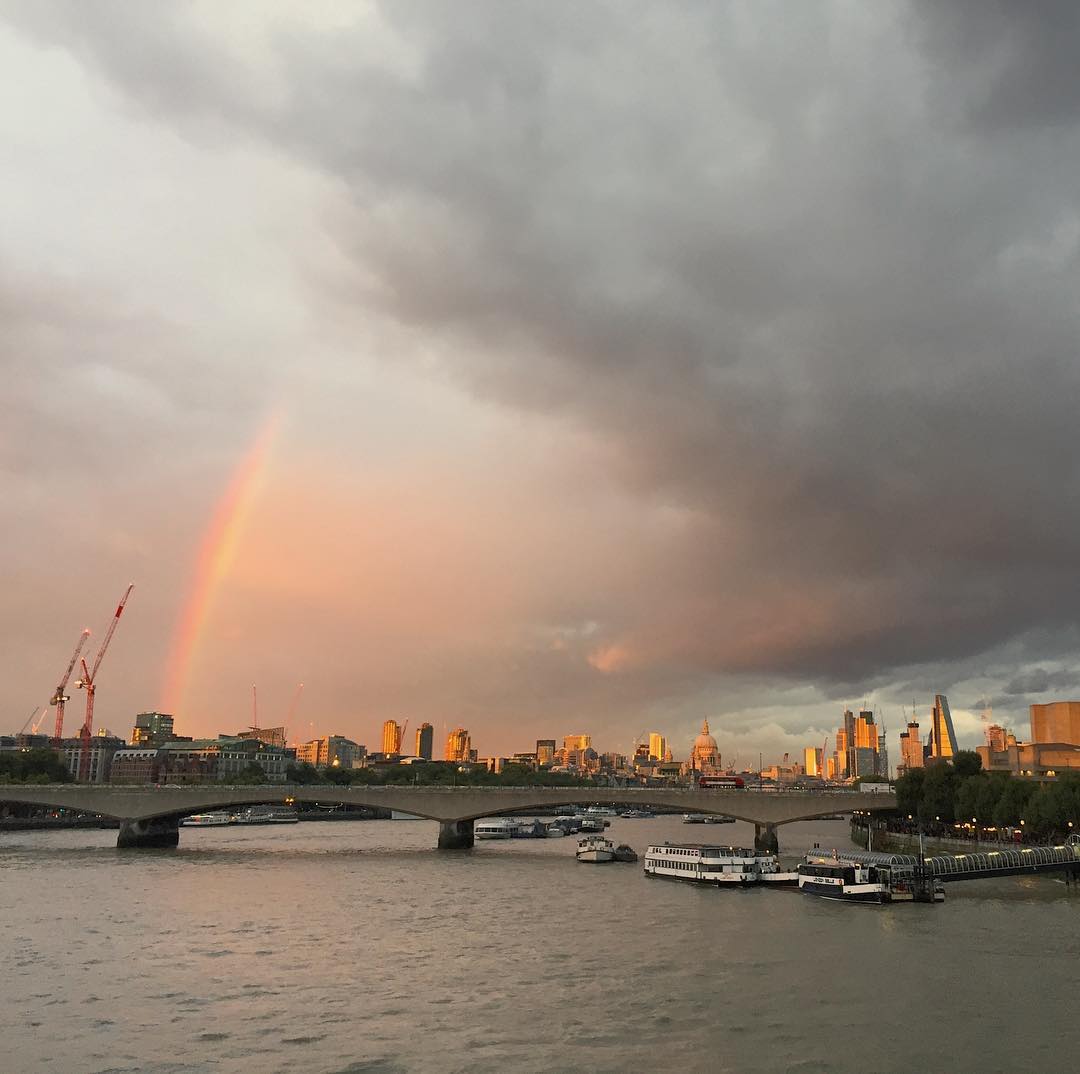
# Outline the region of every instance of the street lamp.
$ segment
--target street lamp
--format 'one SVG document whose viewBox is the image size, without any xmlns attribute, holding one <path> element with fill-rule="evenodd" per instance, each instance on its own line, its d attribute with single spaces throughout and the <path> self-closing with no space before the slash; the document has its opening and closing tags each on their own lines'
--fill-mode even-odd
<svg viewBox="0 0 1080 1074">
<path fill-rule="evenodd" d="M 974 839 L 977 844 L 979 840 L 979 831 L 978 827 L 977 818 L 973 816 L 972 821 L 974 828 Z"/>
</svg>

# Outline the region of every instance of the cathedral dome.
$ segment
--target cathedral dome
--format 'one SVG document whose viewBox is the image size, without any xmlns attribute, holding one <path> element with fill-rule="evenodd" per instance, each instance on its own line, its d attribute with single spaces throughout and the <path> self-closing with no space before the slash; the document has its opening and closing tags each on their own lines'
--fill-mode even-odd
<svg viewBox="0 0 1080 1074">
<path fill-rule="evenodd" d="M 693 750 L 695 756 L 702 756 L 706 754 L 716 754 L 718 750 L 717 742 L 710 733 L 708 723 L 706 718 L 701 732 L 694 741 Z"/>
</svg>

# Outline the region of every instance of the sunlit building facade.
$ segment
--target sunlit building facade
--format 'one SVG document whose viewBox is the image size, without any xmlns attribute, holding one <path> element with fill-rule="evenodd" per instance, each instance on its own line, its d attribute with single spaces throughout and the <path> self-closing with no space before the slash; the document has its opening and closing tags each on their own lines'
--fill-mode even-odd
<svg viewBox="0 0 1080 1074">
<path fill-rule="evenodd" d="M 468 762 L 471 758 L 471 742 L 469 733 L 466 729 L 459 727 L 450 731 L 446 739 L 445 760 L 453 762 Z"/>
<path fill-rule="evenodd" d="M 137 713 L 131 737 L 131 746 L 145 748 L 158 746 L 174 738 L 174 717 L 169 714 L 153 712 Z"/>
<path fill-rule="evenodd" d="M 936 695 L 931 717 L 931 725 L 930 740 L 926 750 L 926 760 L 933 761 L 952 760 L 958 751 L 956 738 L 948 700 L 945 695 Z"/>
<path fill-rule="evenodd" d="M 433 728 L 430 723 L 424 722 L 416 730 L 414 755 L 427 761 L 433 759 Z"/>
<path fill-rule="evenodd" d="M 1080 745 L 1080 701 L 1059 701 L 1043 704 L 1030 705 L 1031 743 L 1063 743 Z"/>
<path fill-rule="evenodd" d="M 924 766 L 923 746 L 920 735 L 920 724 L 913 720 L 908 722 L 906 730 L 900 733 L 900 744 L 901 758 L 900 763 L 904 771 L 909 771 Z"/>
<path fill-rule="evenodd" d="M 549 766 L 554 763 L 556 748 L 556 740 L 536 740 L 536 762 L 538 766 Z"/>
<path fill-rule="evenodd" d="M 382 751 L 384 755 L 391 756 L 400 754 L 401 748 L 402 728 L 394 719 L 388 719 L 383 723 L 382 742 Z"/>
<path fill-rule="evenodd" d="M 667 745 L 665 737 L 656 731 L 649 734 L 649 759 L 658 760 L 664 760 L 667 750 Z"/>
</svg>

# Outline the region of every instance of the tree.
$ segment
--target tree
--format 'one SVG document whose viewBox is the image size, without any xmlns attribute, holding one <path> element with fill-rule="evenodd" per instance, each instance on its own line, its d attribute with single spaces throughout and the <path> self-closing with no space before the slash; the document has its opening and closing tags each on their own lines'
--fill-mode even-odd
<svg viewBox="0 0 1080 1074">
<path fill-rule="evenodd" d="M 955 818 L 955 797 L 958 784 L 956 772 L 951 765 L 939 762 L 928 767 L 925 771 L 924 785 L 921 800 L 921 810 L 924 820 L 928 820 L 932 817 L 939 818 L 943 822 L 952 822 Z"/>
<path fill-rule="evenodd" d="M 962 750 L 956 753 L 953 760 L 953 766 L 957 776 L 962 779 L 979 774 L 982 770 L 982 761 L 977 752 Z"/>
<path fill-rule="evenodd" d="M 897 780 L 895 786 L 898 808 L 901 814 L 915 816 L 920 813 L 925 779 L 925 769 L 916 768 L 910 770 Z"/>
<path fill-rule="evenodd" d="M 24 751 L 18 750 L 0 752 L 0 782 L 27 782 L 42 783 L 71 782 L 73 778 L 66 765 L 57 752 L 52 750 L 39 748 Z"/>
</svg>

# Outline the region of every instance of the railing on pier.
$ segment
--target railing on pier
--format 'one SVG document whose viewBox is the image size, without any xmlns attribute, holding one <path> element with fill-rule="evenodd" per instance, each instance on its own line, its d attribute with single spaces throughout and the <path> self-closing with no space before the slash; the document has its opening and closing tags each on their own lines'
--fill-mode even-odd
<svg viewBox="0 0 1080 1074">
<path fill-rule="evenodd" d="M 857 851 L 843 851 L 840 857 L 861 863 L 888 866 L 898 872 L 913 872 L 923 867 L 933 876 L 943 881 L 968 880 L 1067 869 L 1074 871 L 1080 870 L 1080 844 L 1049 847 L 1030 847 L 951 855 L 935 855 L 920 859 L 918 855 Z"/>
</svg>

